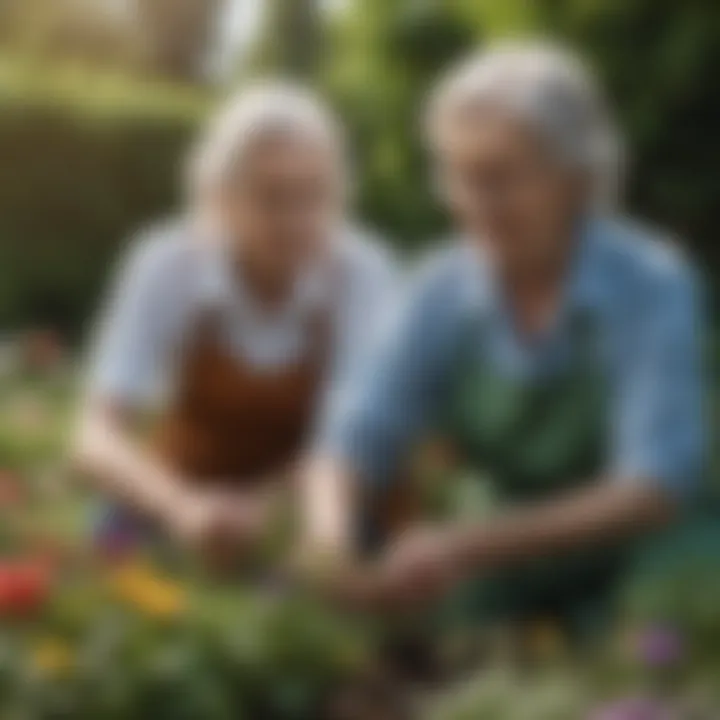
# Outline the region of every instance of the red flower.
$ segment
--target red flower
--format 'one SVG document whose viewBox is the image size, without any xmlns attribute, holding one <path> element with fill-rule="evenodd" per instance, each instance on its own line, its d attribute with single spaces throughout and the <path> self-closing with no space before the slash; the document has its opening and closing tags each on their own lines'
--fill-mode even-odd
<svg viewBox="0 0 720 720">
<path fill-rule="evenodd" d="M 0 563 L 0 615 L 16 617 L 31 615 L 41 607 L 48 597 L 51 584 L 51 574 L 46 564 L 35 561 L 22 561 L 14 560 Z"/>
</svg>

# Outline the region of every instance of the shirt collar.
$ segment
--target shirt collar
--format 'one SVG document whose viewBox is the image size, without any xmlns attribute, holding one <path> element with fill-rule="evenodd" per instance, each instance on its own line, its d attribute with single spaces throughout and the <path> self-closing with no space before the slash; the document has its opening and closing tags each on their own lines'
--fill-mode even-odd
<svg viewBox="0 0 720 720">
<path fill-rule="evenodd" d="M 203 253 L 200 263 L 201 280 L 199 286 L 203 301 L 237 309 L 254 317 L 263 314 L 242 279 L 242 274 L 232 270 L 232 264 L 226 247 L 221 242 L 206 246 L 208 251 Z M 325 274 L 320 267 L 310 267 L 300 275 L 293 290 L 292 295 L 285 306 L 279 311 L 279 315 L 303 314 L 317 308 L 325 300 L 327 286 Z"/>
<path fill-rule="evenodd" d="M 605 288 L 601 248 L 602 242 L 602 222 L 595 218 L 588 218 L 579 225 L 575 255 L 570 267 L 563 304 L 564 311 L 589 311 L 596 310 L 602 301 Z M 463 275 L 462 290 L 466 307 L 487 316 L 502 312 L 501 292 L 493 266 L 492 259 L 487 252 L 466 238 L 461 238 L 460 268 Z"/>
<path fill-rule="evenodd" d="M 578 230 L 578 242 L 575 257 L 570 272 L 566 301 L 571 309 L 595 311 L 602 304 L 607 286 L 605 275 L 602 248 L 603 232 L 603 222 L 598 218 L 593 217 L 585 220 Z"/>
<path fill-rule="evenodd" d="M 458 269 L 461 279 L 459 285 L 464 305 L 467 310 L 477 313 L 488 314 L 497 307 L 499 296 L 493 271 L 491 259 L 486 251 L 465 236 L 458 239 L 460 250 L 458 254 Z"/>
</svg>

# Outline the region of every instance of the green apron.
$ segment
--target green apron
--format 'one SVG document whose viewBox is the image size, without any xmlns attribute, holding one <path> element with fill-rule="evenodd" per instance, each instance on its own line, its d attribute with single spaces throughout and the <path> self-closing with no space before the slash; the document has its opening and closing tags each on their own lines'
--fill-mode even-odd
<svg viewBox="0 0 720 720">
<path fill-rule="evenodd" d="M 446 405 L 446 430 L 464 462 L 490 480 L 500 511 L 511 504 L 546 499 L 594 479 L 605 469 L 610 427 L 610 383 L 599 352 L 600 328 L 591 315 L 578 313 L 569 319 L 568 357 L 556 374 L 531 379 L 514 379 L 480 355 L 477 330 L 467 333 L 467 345 L 460 350 Z M 503 573 L 468 583 L 441 612 L 442 622 L 517 619 L 555 618 L 580 634 L 604 628 L 610 612 L 617 609 L 611 600 L 623 600 L 623 595 L 650 598 L 643 603 L 647 615 L 659 615 L 654 605 L 659 596 L 654 588 L 685 576 L 690 565 L 696 568 L 696 583 L 705 583 L 720 570 L 720 525 L 716 510 L 703 500 L 701 509 L 689 506 L 676 523 L 654 534 L 597 550 L 572 552 L 561 557 L 530 562 Z"/>
<path fill-rule="evenodd" d="M 569 319 L 568 355 L 561 370 L 545 377 L 515 379 L 478 354 L 477 343 L 460 351 L 446 411 L 447 430 L 464 461 L 490 479 L 500 507 L 550 497 L 595 478 L 602 471 L 607 452 L 608 426 L 608 379 L 600 363 L 597 350 L 598 328 L 590 316 L 579 314 Z M 452 615 L 490 618 L 557 617 L 580 622 L 598 613 L 612 581 L 621 571 L 627 554 L 620 547 L 594 552 L 571 553 L 561 558 L 527 563 L 492 578 L 470 583 L 452 602 Z M 470 332 L 467 337 L 477 340 L 478 332 Z"/>
</svg>

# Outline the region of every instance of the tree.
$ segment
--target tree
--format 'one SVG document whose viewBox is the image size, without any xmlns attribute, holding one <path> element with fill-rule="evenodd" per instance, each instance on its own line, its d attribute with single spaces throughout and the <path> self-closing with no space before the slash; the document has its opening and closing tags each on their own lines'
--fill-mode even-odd
<svg viewBox="0 0 720 720">
<path fill-rule="evenodd" d="M 720 163 L 720 95 L 713 90 L 720 61 L 720 12 L 711 0 L 532 0 L 353 0 L 330 30 L 330 42 L 321 65 L 321 82 L 349 125 L 360 167 L 360 200 L 363 213 L 393 235 L 411 244 L 435 235 L 442 224 L 433 203 L 417 131 L 423 99 L 439 70 L 459 54 L 489 38 L 536 34 L 554 38 L 579 50 L 596 68 L 616 110 L 630 150 L 628 204 L 631 210 L 677 232 L 713 274 L 720 273 L 720 247 L 715 241 L 715 229 L 720 221 L 720 205 L 717 201 L 717 168 Z"/>
<path fill-rule="evenodd" d="M 476 30 L 461 20 L 452 1 L 436 0 L 389 2 L 382 0 L 364 0 L 353 3 L 339 18 L 330 30 L 329 59 L 322 64 L 321 83 L 348 126 L 358 167 L 359 212 L 389 233 L 394 240 L 407 246 L 415 246 L 433 238 L 444 228 L 443 218 L 434 200 L 421 139 L 422 114 L 428 87 L 439 71 L 476 41 Z"/>
<path fill-rule="evenodd" d="M 544 0 L 538 4 L 541 26 L 580 50 L 593 64 L 607 88 L 627 140 L 629 160 L 628 202 L 632 210 L 676 232 L 713 275 L 720 273 L 720 248 L 714 236 L 720 219 L 720 206 L 717 201 L 717 168 L 720 163 L 720 139 L 716 130 L 720 124 L 720 96 L 715 92 L 717 69 L 720 65 L 720 13 L 713 2 L 694 0 L 677 3 L 672 0 L 604 0 L 600 3 L 571 0 Z"/>
</svg>

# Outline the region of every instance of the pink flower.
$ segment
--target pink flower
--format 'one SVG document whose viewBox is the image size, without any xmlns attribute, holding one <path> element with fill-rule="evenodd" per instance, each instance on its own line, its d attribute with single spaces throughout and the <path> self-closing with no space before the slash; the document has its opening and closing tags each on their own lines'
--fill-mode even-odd
<svg viewBox="0 0 720 720">
<path fill-rule="evenodd" d="M 673 720 L 673 713 L 667 705 L 649 697 L 636 697 L 620 700 L 597 710 L 589 715 L 588 720 Z"/>
<path fill-rule="evenodd" d="M 635 643 L 635 651 L 637 659 L 648 667 L 658 669 L 675 666 L 682 661 L 685 654 L 685 644 L 681 633 L 673 627 L 664 625 L 657 625 L 646 628 L 637 635 Z"/>
</svg>

